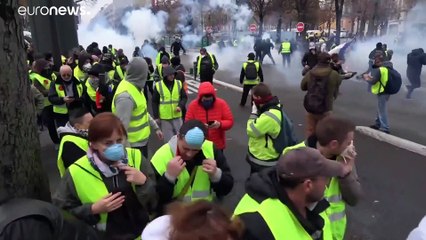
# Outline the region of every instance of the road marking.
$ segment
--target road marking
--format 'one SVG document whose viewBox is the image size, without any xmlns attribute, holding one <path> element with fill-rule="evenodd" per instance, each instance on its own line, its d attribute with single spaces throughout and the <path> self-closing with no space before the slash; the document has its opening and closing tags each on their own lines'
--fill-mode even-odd
<svg viewBox="0 0 426 240">
<path fill-rule="evenodd" d="M 385 142 L 392 145 L 405 150 L 416 153 L 423 156 L 426 156 L 426 146 L 413 142 L 409 140 L 388 134 L 382 132 L 365 126 L 357 126 L 355 130 L 362 134 L 373 138 L 379 141 Z M 233 91 L 243 92 L 243 88 L 235 85 L 231 84 L 215 79 L 214 78 L 214 83 L 223 87 L 232 89 Z M 186 74 L 189 77 L 193 79 L 193 76 Z"/>
</svg>

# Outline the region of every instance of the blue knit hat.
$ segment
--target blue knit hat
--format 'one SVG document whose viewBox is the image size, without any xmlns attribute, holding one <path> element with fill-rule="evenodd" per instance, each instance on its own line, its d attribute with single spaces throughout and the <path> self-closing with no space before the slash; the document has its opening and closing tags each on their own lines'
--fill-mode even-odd
<svg viewBox="0 0 426 240">
<path fill-rule="evenodd" d="M 205 139 L 204 133 L 199 127 L 195 127 L 191 129 L 187 131 L 187 132 L 185 135 L 185 140 L 188 145 L 192 148 L 197 149 L 201 149 L 203 143 Z"/>
</svg>

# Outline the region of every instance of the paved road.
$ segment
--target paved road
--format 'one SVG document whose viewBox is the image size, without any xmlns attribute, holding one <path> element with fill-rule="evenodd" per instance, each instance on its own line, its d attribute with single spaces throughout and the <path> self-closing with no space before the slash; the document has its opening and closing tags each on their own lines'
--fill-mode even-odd
<svg viewBox="0 0 426 240">
<path fill-rule="evenodd" d="M 394 240 L 405 239 L 411 229 L 415 227 L 426 212 L 424 205 L 426 201 L 426 194 L 424 190 L 426 161 L 424 157 L 375 140 L 360 134 L 356 134 L 355 144 L 359 155 L 357 165 L 358 170 L 365 192 L 365 197 L 356 208 L 349 208 L 349 216 L 348 239 L 376 240 L 387 239 Z M 220 86 L 215 86 L 219 96 L 225 99 L 231 107 L 235 120 L 235 125 L 227 134 L 228 140 L 225 152 L 235 179 L 235 187 L 229 196 L 225 199 L 223 204 L 230 209 L 234 207 L 244 192 L 244 183 L 250 171 L 248 165 L 244 160 L 247 145 L 246 122 L 250 112 L 250 107 L 242 108 L 238 106 L 240 94 Z M 391 117 L 392 129 L 395 134 L 425 144 L 426 136 L 425 128 L 420 122 L 425 117 L 424 108 L 417 100 L 409 101 L 403 101 L 399 95 L 395 101 L 391 101 Z M 375 109 L 374 98 L 367 93 L 365 86 L 357 82 L 347 81 L 342 87 L 342 94 L 337 101 L 335 112 L 340 115 L 351 118 L 359 125 L 369 125 Z M 301 103 L 303 96 L 297 88 L 300 78 L 289 81 L 278 72 L 274 66 L 265 65 L 266 79 L 273 87 L 273 91 L 278 95 L 286 107 L 287 112 L 294 121 L 297 135 L 301 139 L 303 131 L 304 113 Z M 41 134 L 42 150 L 42 158 L 50 176 L 52 191 L 56 186 L 59 180 L 56 168 L 56 153 L 50 141 L 46 132 Z M 238 81 L 234 72 L 218 72 L 217 77 L 222 81 L 234 83 Z M 150 156 L 162 144 L 153 138 L 150 144 Z M 188 98 L 193 99 L 196 95 L 197 83 L 189 80 L 191 92 Z M 239 73 L 239 68 L 234 70 Z"/>
</svg>

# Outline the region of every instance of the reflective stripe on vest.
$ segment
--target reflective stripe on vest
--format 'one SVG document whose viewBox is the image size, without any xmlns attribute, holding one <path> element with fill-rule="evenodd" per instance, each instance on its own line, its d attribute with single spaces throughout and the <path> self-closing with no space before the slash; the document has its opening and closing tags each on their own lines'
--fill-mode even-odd
<svg viewBox="0 0 426 240">
<path fill-rule="evenodd" d="M 100 174 L 97 170 L 94 169 L 87 156 L 84 156 L 78 160 L 73 164 L 69 167 L 69 171 L 74 184 L 78 199 L 80 200 L 82 204 L 90 204 L 94 203 L 98 201 L 104 197 L 109 193 L 107 188 L 104 183 Z M 142 160 L 142 156 L 140 151 L 135 149 L 126 148 L 127 152 L 128 162 L 129 166 L 140 169 L 141 164 Z M 96 226 L 101 231 L 105 231 L 107 222 L 108 214 L 103 212 L 100 216 L 100 220 Z M 135 186 L 132 184 L 133 190 Z"/>
<path fill-rule="evenodd" d="M 249 160 L 259 165 L 264 166 L 271 166 L 275 165 L 278 158 L 281 154 L 276 152 L 272 139 L 278 136 L 271 136 L 271 133 L 268 132 L 269 136 L 263 133 L 258 129 L 256 128 L 255 123 L 257 120 L 249 120 L 247 126 L 247 132 L 253 132 L 255 136 L 250 136 L 249 138 L 248 147 L 249 145 L 248 152 Z M 261 114 L 258 118 L 270 118 L 272 121 L 277 123 L 278 132 L 275 134 L 279 135 L 279 127 L 281 127 L 281 114 L 280 110 L 275 109 L 271 109 Z M 268 121 L 267 124 L 274 124 Z M 258 126 L 259 128 L 262 126 Z"/>
<path fill-rule="evenodd" d="M 85 73 L 80 69 L 78 65 L 74 68 L 73 72 L 73 76 L 79 80 L 80 82 L 84 82 L 86 79 L 86 73 Z"/>
<path fill-rule="evenodd" d="M 167 120 L 175 119 L 177 118 L 181 118 L 182 116 L 182 112 L 177 112 L 176 109 L 178 106 L 180 98 L 180 93 L 182 88 L 182 84 L 180 80 L 172 80 L 174 81 L 172 89 L 172 92 L 170 92 L 169 88 L 165 85 L 164 80 L 163 81 L 157 82 L 156 85 L 156 89 L 160 96 L 159 113 L 160 119 Z"/>
<path fill-rule="evenodd" d="M 33 72 L 31 74 L 33 78 L 32 79 L 37 81 L 44 89 L 48 91 L 50 90 L 50 86 L 52 81 L 51 80 L 44 77 L 37 73 Z M 47 95 L 45 98 L 44 96 L 44 107 L 46 107 L 52 105 L 48 99 Z"/>
<path fill-rule="evenodd" d="M 380 81 L 376 82 L 371 88 L 371 92 L 376 95 L 381 93 L 384 92 L 385 87 L 387 84 L 389 78 L 388 69 L 385 67 L 380 67 L 379 70 L 380 70 L 380 74 L 381 76 Z"/>
<path fill-rule="evenodd" d="M 241 215 L 245 213 L 259 213 L 269 228 L 269 230 L 275 238 L 273 239 L 286 240 L 310 240 L 318 238 L 322 233 L 319 231 L 314 233 L 312 236 L 305 230 L 291 210 L 278 199 L 269 198 L 259 203 L 247 194 L 245 194 L 238 204 L 234 212 L 234 215 Z M 324 219 L 323 236 L 322 240 L 332 240 L 331 228 L 328 220 L 322 212 L 321 215 Z"/>
<path fill-rule="evenodd" d="M 87 139 L 77 136 L 70 134 L 66 134 L 61 138 L 61 142 L 60 142 L 57 160 L 57 165 L 61 178 L 65 173 L 66 169 L 62 159 L 64 143 L 71 142 L 78 146 L 79 148 L 85 152 L 87 152 L 89 145 Z"/>
<path fill-rule="evenodd" d="M 196 166 L 196 174 L 192 186 L 189 187 L 182 201 L 189 202 L 204 199 L 209 201 L 213 201 L 213 196 L 209 177 L 207 173 L 203 171 L 202 166 Z M 154 167 L 159 174 L 162 175 L 166 172 L 168 163 L 173 159 L 175 154 L 170 143 L 166 143 L 159 149 L 157 151 L 152 158 L 151 162 Z M 180 174 L 177 178 L 177 182 L 175 184 L 173 194 L 173 198 L 177 198 L 183 190 L 186 184 L 190 179 L 191 173 L 185 168 Z M 205 140 L 202 146 L 201 150 L 207 159 L 215 159 L 214 153 L 213 142 Z M 174 145 L 173 148 L 177 148 Z"/>
<path fill-rule="evenodd" d="M 291 53 L 291 43 L 289 42 L 283 42 L 281 48 L 282 48 L 281 53 L 287 54 L 285 53 Z"/>
<path fill-rule="evenodd" d="M 117 115 L 115 100 L 117 96 L 126 91 L 131 97 L 136 105 L 132 111 L 132 114 L 128 129 L 127 128 L 128 136 L 128 140 L 130 144 L 135 143 L 147 140 L 149 137 L 151 130 L 150 130 L 148 113 L 147 112 L 147 108 L 146 99 L 143 93 L 135 86 L 127 81 L 128 80 L 123 79 L 118 86 L 115 94 L 113 98 L 112 108 L 112 112 Z"/>
<path fill-rule="evenodd" d="M 61 105 L 53 105 L 53 112 L 59 114 L 68 114 L 68 109 L 65 103 Z M 63 85 L 61 84 L 55 84 L 55 89 L 57 94 L 61 99 L 65 97 L 65 90 Z M 76 86 L 78 94 L 78 96 L 74 96 L 74 98 L 78 98 L 82 96 L 83 88 L 82 84 L 77 84 Z M 74 82 L 73 84 L 75 84 Z"/>
<path fill-rule="evenodd" d="M 93 102 L 96 102 L 96 91 L 90 84 L 88 79 L 85 84 L 86 86 L 86 90 L 88 95 Z"/>
<path fill-rule="evenodd" d="M 197 75 L 200 75 L 201 62 L 203 57 L 201 54 L 198 58 L 197 67 Z M 209 53 L 206 54 L 209 56 L 211 60 L 212 68 L 214 69 L 215 62 L 213 56 Z"/>
<path fill-rule="evenodd" d="M 257 75 L 258 75 L 256 79 L 250 80 L 246 78 L 244 78 L 244 80 L 243 84 L 246 85 L 256 85 L 260 82 L 259 71 L 260 66 L 259 62 L 251 60 L 247 61 L 248 62 L 243 63 L 243 68 L 245 73 L 248 63 L 254 63 L 256 68 Z"/>
<path fill-rule="evenodd" d="M 333 238 L 337 240 L 343 240 L 345 235 L 347 219 L 346 218 L 345 203 L 342 198 L 339 183 L 337 178 L 333 177 L 325 191 L 325 195 L 324 196 L 330 204 L 330 207 L 326 211 L 328 217 L 331 223 L 332 230 L 333 234 Z"/>
</svg>

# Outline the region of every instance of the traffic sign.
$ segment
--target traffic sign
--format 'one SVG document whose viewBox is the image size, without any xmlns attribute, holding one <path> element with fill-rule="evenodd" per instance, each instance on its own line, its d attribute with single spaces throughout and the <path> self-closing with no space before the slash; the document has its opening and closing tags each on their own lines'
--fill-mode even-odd
<svg viewBox="0 0 426 240">
<path fill-rule="evenodd" d="M 305 25 L 303 22 L 299 22 L 298 24 L 297 22 L 296 28 L 299 33 L 304 31 Z"/>
<path fill-rule="evenodd" d="M 257 30 L 257 25 L 256 24 L 252 24 L 249 26 L 249 30 L 252 32 L 256 32 Z"/>
</svg>

